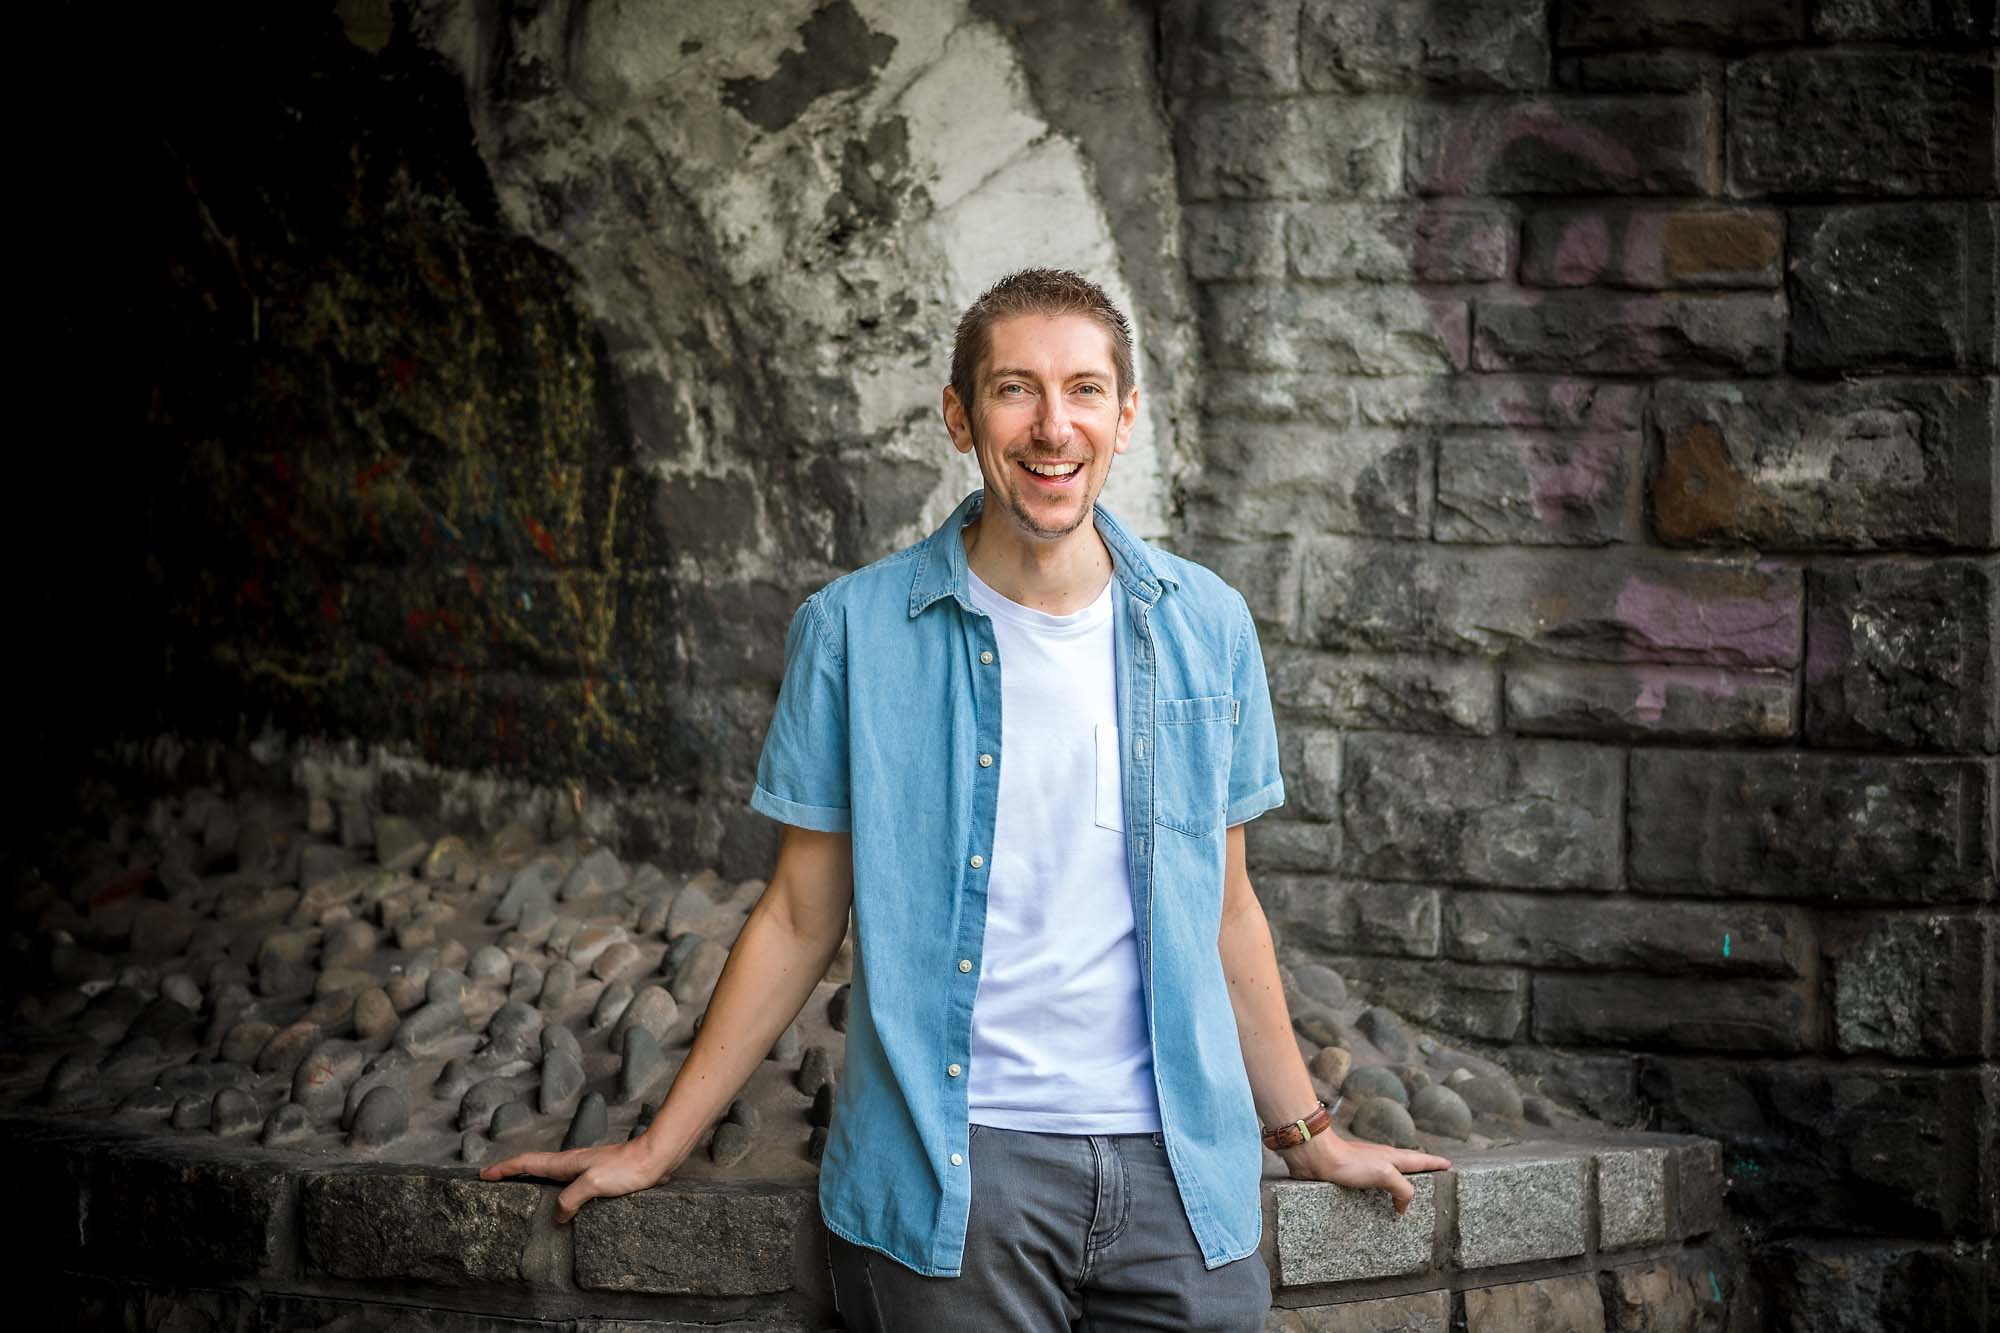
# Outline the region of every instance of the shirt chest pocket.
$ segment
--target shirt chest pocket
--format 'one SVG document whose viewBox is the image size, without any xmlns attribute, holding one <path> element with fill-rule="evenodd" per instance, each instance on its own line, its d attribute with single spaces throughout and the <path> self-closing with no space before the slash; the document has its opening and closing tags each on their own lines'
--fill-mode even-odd
<svg viewBox="0 0 2000 1333">
<path fill-rule="evenodd" d="M 1226 809 L 1229 768 L 1238 703 L 1231 695 L 1220 695 L 1195 698 L 1155 699 L 1155 822 L 1189 836 L 1205 836 L 1220 828 Z"/>
</svg>

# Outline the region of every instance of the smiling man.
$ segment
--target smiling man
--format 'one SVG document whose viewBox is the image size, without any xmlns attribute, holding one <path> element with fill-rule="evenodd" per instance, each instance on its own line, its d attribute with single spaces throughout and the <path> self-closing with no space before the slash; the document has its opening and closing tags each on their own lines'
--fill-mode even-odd
<svg viewBox="0 0 2000 1333">
<path fill-rule="evenodd" d="M 983 482 L 928 539 L 828 585 L 800 607 L 788 636 L 786 673 L 751 804 L 787 826 L 773 876 L 731 954 L 692 1052 L 647 1134 L 629 1144 L 515 1158 L 486 1170 L 487 1179 L 527 1173 L 569 1180 L 557 1212 L 565 1220 L 587 1199 L 655 1184 L 686 1156 L 804 1003 L 855 917 L 858 942 L 843 1077 L 819 1183 L 837 1300 L 850 1328 L 875 1330 L 1262 1329 L 1270 1281 L 1259 1255 L 1261 1136 L 1296 1176 L 1388 1191 L 1400 1212 L 1414 1193 L 1404 1173 L 1446 1167 L 1438 1157 L 1338 1139 L 1291 1036 L 1268 927 L 1245 870 L 1243 824 L 1283 800 L 1259 642 L 1243 599 L 1204 568 L 1141 543 L 1095 501 L 1139 414 L 1129 323 L 1098 287 L 1073 273 L 1035 268 L 1006 277 L 961 319 L 942 414 L 954 447 L 977 458 Z"/>
</svg>

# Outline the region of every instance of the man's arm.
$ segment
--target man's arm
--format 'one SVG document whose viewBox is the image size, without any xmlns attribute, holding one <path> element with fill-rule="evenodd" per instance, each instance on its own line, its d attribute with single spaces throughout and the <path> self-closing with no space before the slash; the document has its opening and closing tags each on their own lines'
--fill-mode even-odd
<svg viewBox="0 0 2000 1333">
<path fill-rule="evenodd" d="M 1268 924 L 1247 874 L 1244 825 L 1227 828 L 1224 899 L 1218 946 L 1258 1116 L 1263 1125 L 1275 1125 L 1306 1116 L 1318 1102 L 1292 1031 Z M 1398 1213 L 1405 1211 L 1415 1193 L 1404 1173 L 1448 1169 L 1448 1160 L 1433 1155 L 1368 1143 L 1346 1141 L 1329 1131 L 1282 1153 L 1293 1177 L 1329 1181 L 1353 1188 L 1388 1190 Z"/>
<path fill-rule="evenodd" d="M 571 1182 L 559 1197 L 555 1220 L 567 1223 L 590 1198 L 629 1193 L 658 1183 L 686 1158 L 704 1130 L 722 1113 L 809 998 L 845 936 L 852 897 L 851 842 L 847 833 L 822 833 L 786 825 L 774 872 L 731 950 L 691 1050 L 649 1128 L 640 1138 L 623 1143 L 561 1152 L 521 1154 L 482 1169 L 482 1180 L 528 1175 Z"/>
</svg>

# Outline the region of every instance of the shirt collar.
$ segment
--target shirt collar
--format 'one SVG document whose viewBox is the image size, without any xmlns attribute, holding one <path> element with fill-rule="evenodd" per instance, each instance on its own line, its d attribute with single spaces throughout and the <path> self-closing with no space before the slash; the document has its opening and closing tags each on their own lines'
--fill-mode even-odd
<svg viewBox="0 0 2000 1333">
<path fill-rule="evenodd" d="M 908 615 L 913 618 L 942 597 L 951 596 L 969 611 L 968 571 L 961 529 L 982 511 L 983 488 L 972 491 L 921 545 L 912 584 Z M 1162 595 L 1164 585 L 1179 585 L 1173 574 L 1155 565 L 1144 543 L 1133 536 L 1100 502 L 1093 507 L 1093 522 L 1113 557 L 1114 573 L 1129 594 L 1150 605 Z"/>
</svg>

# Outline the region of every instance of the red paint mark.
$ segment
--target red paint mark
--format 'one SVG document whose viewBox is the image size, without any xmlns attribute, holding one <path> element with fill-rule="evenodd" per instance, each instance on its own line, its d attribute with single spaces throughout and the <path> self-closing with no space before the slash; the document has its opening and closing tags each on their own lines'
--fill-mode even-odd
<svg viewBox="0 0 2000 1333">
<path fill-rule="evenodd" d="M 475 596 L 481 595 L 483 591 L 483 573 L 475 566 L 468 564 L 464 570 L 464 576 L 470 589 Z"/>
<path fill-rule="evenodd" d="M 386 475 L 395 467 L 395 460 L 391 458 L 384 458 L 366 466 L 357 473 L 356 482 L 357 493 L 365 495 L 372 484 Z"/>
<path fill-rule="evenodd" d="M 556 558 L 555 539 L 536 519 L 530 517 L 525 521 L 535 545 L 547 559 L 553 562 Z"/>
<path fill-rule="evenodd" d="M 412 358 L 400 357 L 390 361 L 389 370 L 392 378 L 398 390 L 407 389 L 415 373 L 416 363 Z"/>
</svg>

